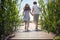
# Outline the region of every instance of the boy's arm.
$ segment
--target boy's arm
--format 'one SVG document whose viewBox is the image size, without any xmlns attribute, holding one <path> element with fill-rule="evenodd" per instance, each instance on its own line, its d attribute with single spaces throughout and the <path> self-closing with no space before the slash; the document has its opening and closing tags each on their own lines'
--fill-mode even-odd
<svg viewBox="0 0 60 40">
<path fill-rule="evenodd" d="M 42 10 L 42 8 L 40 7 L 38 7 L 41 12 Z"/>
<path fill-rule="evenodd" d="M 34 8 L 32 8 L 32 16 L 34 13 Z"/>
</svg>

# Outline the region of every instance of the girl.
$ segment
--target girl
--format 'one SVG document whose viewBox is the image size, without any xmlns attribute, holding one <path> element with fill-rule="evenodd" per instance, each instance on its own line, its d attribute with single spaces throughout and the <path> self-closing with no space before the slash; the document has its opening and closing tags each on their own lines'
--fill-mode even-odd
<svg viewBox="0 0 60 40">
<path fill-rule="evenodd" d="M 25 32 L 26 32 L 30 31 L 28 30 L 29 26 L 30 15 L 28 14 L 31 13 L 32 15 L 31 10 L 31 9 L 29 5 L 27 4 L 26 4 L 23 11 L 24 18 L 25 26 Z"/>
</svg>

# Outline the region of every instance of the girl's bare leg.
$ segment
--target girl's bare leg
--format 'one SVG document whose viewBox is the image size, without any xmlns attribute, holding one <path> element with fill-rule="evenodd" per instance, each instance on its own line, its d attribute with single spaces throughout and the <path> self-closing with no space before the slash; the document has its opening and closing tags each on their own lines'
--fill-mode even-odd
<svg viewBox="0 0 60 40">
<path fill-rule="evenodd" d="M 25 29 L 26 31 L 27 22 L 25 20 Z"/>
<path fill-rule="evenodd" d="M 27 20 L 27 31 L 29 27 L 29 22 Z"/>
<path fill-rule="evenodd" d="M 25 30 L 28 30 L 29 26 L 29 22 L 27 21 L 25 21 Z"/>
</svg>

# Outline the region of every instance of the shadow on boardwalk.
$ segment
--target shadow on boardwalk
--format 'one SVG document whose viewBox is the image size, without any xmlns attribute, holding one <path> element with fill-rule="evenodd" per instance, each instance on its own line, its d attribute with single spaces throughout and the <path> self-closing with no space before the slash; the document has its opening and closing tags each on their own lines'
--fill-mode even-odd
<svg viewBox="0 0 60 40">
<path fill-rule="evenodd" d="M 24 22 L 22 26 L 17 29 L 19 30 L 15 33 L 15 37 L 11 38 L 12 39 L 53 39 L 55 36 L 55 34 L 42 31 L 37 31 L 39 32 L 34 31 L 35 29 L 34 24 L 32 23 L 30 23 L 29 31 L 30 30 L 32 31 L 28 32 L 23 32 L 24 30 Z M 39 29 L 41 29 L 40 26 Z"/>
</svg>

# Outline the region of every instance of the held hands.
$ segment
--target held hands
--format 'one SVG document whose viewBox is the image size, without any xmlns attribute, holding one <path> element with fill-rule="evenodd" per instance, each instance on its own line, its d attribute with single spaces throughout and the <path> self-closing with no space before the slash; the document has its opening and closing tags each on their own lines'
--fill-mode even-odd
<svg viewBox="0 0 60 40">
<path fill-rule="evenodd" d="M 33 17 L 35 15 L 31 12 L 30 12 Z"/>
<path fill-rule="evenodd" d="M 31 15 L 34 16 L 34 14 Z"/>
</svg>

